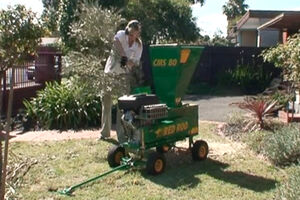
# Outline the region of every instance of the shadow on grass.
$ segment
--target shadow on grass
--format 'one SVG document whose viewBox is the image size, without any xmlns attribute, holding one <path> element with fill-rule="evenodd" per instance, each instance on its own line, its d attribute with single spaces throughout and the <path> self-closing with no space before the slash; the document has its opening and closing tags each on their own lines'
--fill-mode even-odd
<svg viewBox="0 0 300 200">
<path fill-rule="evenodd" d="M 258 176 L 240 171 L 226 171 L 226 168 L 229 167 L 229 164 L 208 158 L 207 160 L 200 162 L 195 162 L 191 160 L 191 156 L 185 155 L 177 156 L 177 162 L 170 160 L 169 155 L 167 155 L 167 167 L 164 173 L 157 176 L 153 176 L 147 175 L 144 170 L 141 175 L 155 183 L 159 184 L 172 189 L 179 188 L 191 188 L 195 187 L 203 181 L 201 174 L 205 174 L 221 181 L 220 184 L 224 182 L 236 185 L 240 187 L 259 192 L 267 191 L 275 188 L 277 181 L 259 176 Z"/>
<path fill-rule="evenodd" d="M 272 179 L 267 178 L 260 176 L 255 175 L 246 173 L 241 171 L 231 171 L 223 170 L 230 165 L 220 162 L 216 160 L 209 159 L 203 163 L 205 169 L 207 169 L 206 173 L 210 176 L 216 179 L 229 183 L 240 186 L 240 187 L 259 192 L 267 191 L 275 188 L 276 186 L 277 181 Z"/>
</svg>

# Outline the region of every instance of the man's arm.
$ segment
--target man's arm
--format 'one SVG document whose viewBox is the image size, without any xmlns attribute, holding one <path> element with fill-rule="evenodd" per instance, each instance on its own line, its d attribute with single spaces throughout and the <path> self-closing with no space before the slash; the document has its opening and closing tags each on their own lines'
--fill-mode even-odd
<svg viewBox="0 0 300 200">
<path fill-rule="evenodd" d="M 127 61 L 127 65 L 131 67 L 136 66 L 138 66 L 140 62 L 142 52 L 143 48 L 143 46 L 141 46 L 136 52 L 135 56 L 133 58 L 129 58 L 128 63 Z"/>
<path fill-rule="evenodd" d="M 121 57 L 124 56 L 126 56 L 125 52 L 121 44 L 121 43 L 118 38 L 115 38 L 114 41 L 114 43 L 113 43 L 116 48 L 116 49 L 118 53 Z"/>
</svg>

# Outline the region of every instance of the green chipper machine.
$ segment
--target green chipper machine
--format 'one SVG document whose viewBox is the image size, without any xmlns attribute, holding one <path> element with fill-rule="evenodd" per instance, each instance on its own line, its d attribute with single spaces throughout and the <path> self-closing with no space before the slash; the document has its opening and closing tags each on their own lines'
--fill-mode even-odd
<svg viewBox="0 0 300 200">
<path fill-rule="evenodd" d="M 68 194 L 78 187 L 102 177 L 117 170 L 131 167 L 141 163 L 146 166 L 147 173 L 154 175 L 161 174 L 164 170 L 166 165 L 166 161 L 164 153 L 175 147 L 176 142 L 188 139 L 190 152 L 193 159 L 197 161 L 206 160 L 208 153 L 208 146 L 206 142 L 202 140 L 193 141 L 193 137 L 198 135 L 198 106 L 185 103 L 182 100 L 197 64 L 203 51 L 204 47 L 196 46 L 172 44 L 165 45 L 150 45 L 150 59 L 152 67 L 152 74 L 155 94 L 143 93 L 122 96 L 118 100 L 118 106 L 122 113 L 121 122 L 124 134 L 125 141 L 119 141 L 120 144 L 112 146 L 108 153 L 107 160 L 112 170 L 72 187 L 66 189 L 60 193 Z"/>
</svg>

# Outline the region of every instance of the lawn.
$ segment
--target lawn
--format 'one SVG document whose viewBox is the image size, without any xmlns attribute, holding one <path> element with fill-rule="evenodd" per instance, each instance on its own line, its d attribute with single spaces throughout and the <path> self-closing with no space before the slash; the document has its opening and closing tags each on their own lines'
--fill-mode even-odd
<svg viewBox="0 0 300 200">
<path fill-rule="evenodd" d="M 247 200 L 272 199 L 276 188 L 277 184 L 284 180 L 285 176 L 285 171 L 275 167 L 253 153 L 243 144 L 233 142 L 216 134 L 216 125 L 208 123 L 200 123 L 200 137 L 207 141 L 210 147 L 210 152 L 207 160 L 202 162 L 196 162 L 192 161 L 190 153 L 184 150 L 174 150 L 166 154 L 167 160 L 166 172 L 158 176 L 151 176 L 146 174 L 143 168 L 119 171 L 93 183 L 74 191 L 72 198 L 48 191 L 50 190 L 61 189 L 102 173 L 110 169 L 106 160 L 106 156 L 109 148 L 112 144 L 108 142 L 89 139 L 82 140 L 56 141 L 37 143 L 17 142 L 11 143 L 11 152 L 20 157 L 38 161 L 30 169 L 22 181 L 22 186 L 17 189 L 16 198 L 21 199 L 124 199 L 217 199 L 227 200 L 232 199 Z"/>
</svg>

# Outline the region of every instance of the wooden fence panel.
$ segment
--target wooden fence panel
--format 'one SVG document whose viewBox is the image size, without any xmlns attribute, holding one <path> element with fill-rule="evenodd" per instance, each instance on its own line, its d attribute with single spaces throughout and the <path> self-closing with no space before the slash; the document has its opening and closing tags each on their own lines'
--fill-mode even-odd
<svg viewBox="0 0 300 200">
<path fill-rule="evenodd" d="M 268 72 L 272 71 L 277 76 L 280 72 L 279 68 L 275 68 L 273 64 L 263 62 L 262 57 L 259 56 L 264 48 L 248 47 L 214 47 L 206 46 L 198 63 L 195 71 L 192 78 L 192 83 L 206 82 L 212 85 L 217 84 L 218 75 L 230 69 L 232 70 L 236 68 L 239 63 L 248 64 L 251 66 L 261 66 Z M 149 46 L 144 46 L 144 50 L 142 56 L 142 62 L 143 70 L 145 74 L 145 79 L 151 83 L 152 78 L 151 69 L 151 65 L 149 57 Z"/>
</svg>

